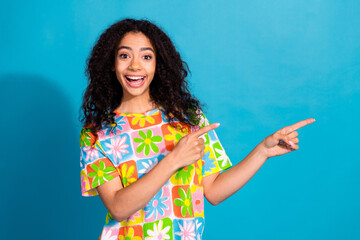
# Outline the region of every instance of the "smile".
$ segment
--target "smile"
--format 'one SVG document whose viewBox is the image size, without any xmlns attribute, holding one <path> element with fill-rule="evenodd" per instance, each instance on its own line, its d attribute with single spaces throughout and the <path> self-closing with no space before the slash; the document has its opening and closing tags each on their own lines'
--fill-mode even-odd
<svg viewBox="0 0 360 240">
<path fill-rule="evenodd" d="M 137 76 L 125 75 L 125 77 L 127 84 L 131 87 L 139 87 L 143 85 L 145 81 L 146 77 L 144 76 Z"/>
</svg>

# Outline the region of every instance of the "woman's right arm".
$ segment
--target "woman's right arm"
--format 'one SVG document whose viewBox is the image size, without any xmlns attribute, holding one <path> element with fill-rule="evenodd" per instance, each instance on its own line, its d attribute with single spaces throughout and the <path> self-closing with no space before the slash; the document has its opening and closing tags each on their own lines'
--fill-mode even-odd
<svg viewBox="0 0 360 240">
<path fill-rule="evenodd" d="M 189 134 L 182 138 L 170 153 L 159 162 L 154 168 L 141 178 L 125 188 L 123 188 L 120 177 L 116 178 L 97 187 L 97 191 L 105 206 L 116 221 L 120 222 L 126 219 L 140 209 L 144 208 L 146 205 L 165 184 L 175 172 L 179 168 L 189 165 L 193 163 L 204 156 L 204 140 L 198 137 L 216 128 L 220 125 L 216 123 L 205 127 L 195 132 Z"/>
<path fill-rule="evenodd" d="M 143 208 L 168 180 L 177 169 L 174 159 L 169 154 L 157 164 L 154 168 L 141 178 L 125 188 L 123 188 L 120 177 L 118 177 L 97 187 L 97 191 L 105 206 L 116 221 L 120 222 L 126 219 L 141 208 Z"/>
</svg>

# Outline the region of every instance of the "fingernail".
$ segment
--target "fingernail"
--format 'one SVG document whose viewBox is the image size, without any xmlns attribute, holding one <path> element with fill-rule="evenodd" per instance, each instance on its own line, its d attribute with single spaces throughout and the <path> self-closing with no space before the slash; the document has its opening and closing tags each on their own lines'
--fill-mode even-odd
<svg viewBox="0 0 360 240">
<path fill-rule="evenodd" d="M 290 145 L 293 146 L 295 144 L 291 141 L 289 141 Z"/>
<path fill-rule="evenodd" d="M 215 123 L 215 126 L 218 127 L 220 126 L 220 123 Z"/>
</svg>

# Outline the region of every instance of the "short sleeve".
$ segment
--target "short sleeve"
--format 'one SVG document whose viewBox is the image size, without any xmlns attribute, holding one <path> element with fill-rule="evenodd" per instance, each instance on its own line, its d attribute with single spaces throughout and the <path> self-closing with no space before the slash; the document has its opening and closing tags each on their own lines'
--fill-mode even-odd
<svg viewBox="0 0 360 240">
<path fill-rule="evenodd" d="M 118 171 L 110 160 L 106 156 L 101 148 L 100 144 L 96 141 L 94 136 L 91 132 L 91 128 L 83 128 L 80 134 L 80 166 L 81 170 L 80 174 L 81 178 L 81 188 L 82 196 L 93 196 L 98 195 L 96 189 L 99 186 L 104 183 L 113 179 L 119 175 Z"/>
<path fill-rule="evenodd" d="M 220 172 L 229 168 L 233 165 L 232 164 L 222 145 L 219 140 L 215 130 L 213 130 L 203 135 L 205 148 L 204 152 L 205 154 L 202 160 L 202 174 L 204 177 L 215 173 Z M 202 112 L 199 112 L 200 118 L 197 125 L 201 128 L 210 125 L 208 120 Z"/>
</svg>

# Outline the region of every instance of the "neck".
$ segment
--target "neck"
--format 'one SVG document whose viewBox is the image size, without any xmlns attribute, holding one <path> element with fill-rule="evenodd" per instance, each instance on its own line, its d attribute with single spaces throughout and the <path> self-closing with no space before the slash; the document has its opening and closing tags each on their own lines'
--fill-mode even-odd
<svg viewBox="0 0 360 240">
<path fill-rule="evenodd" d="M 156 108 L 157 107 L 150 98 L 151 97 L 146 98 L 142 98 L 136 97 L 129 98 L 123 97 L 123 98 L 120 104 L 116 110 L 119 112 L 124 113 L 143 113 L 151 110 Z"/>
</svg>

